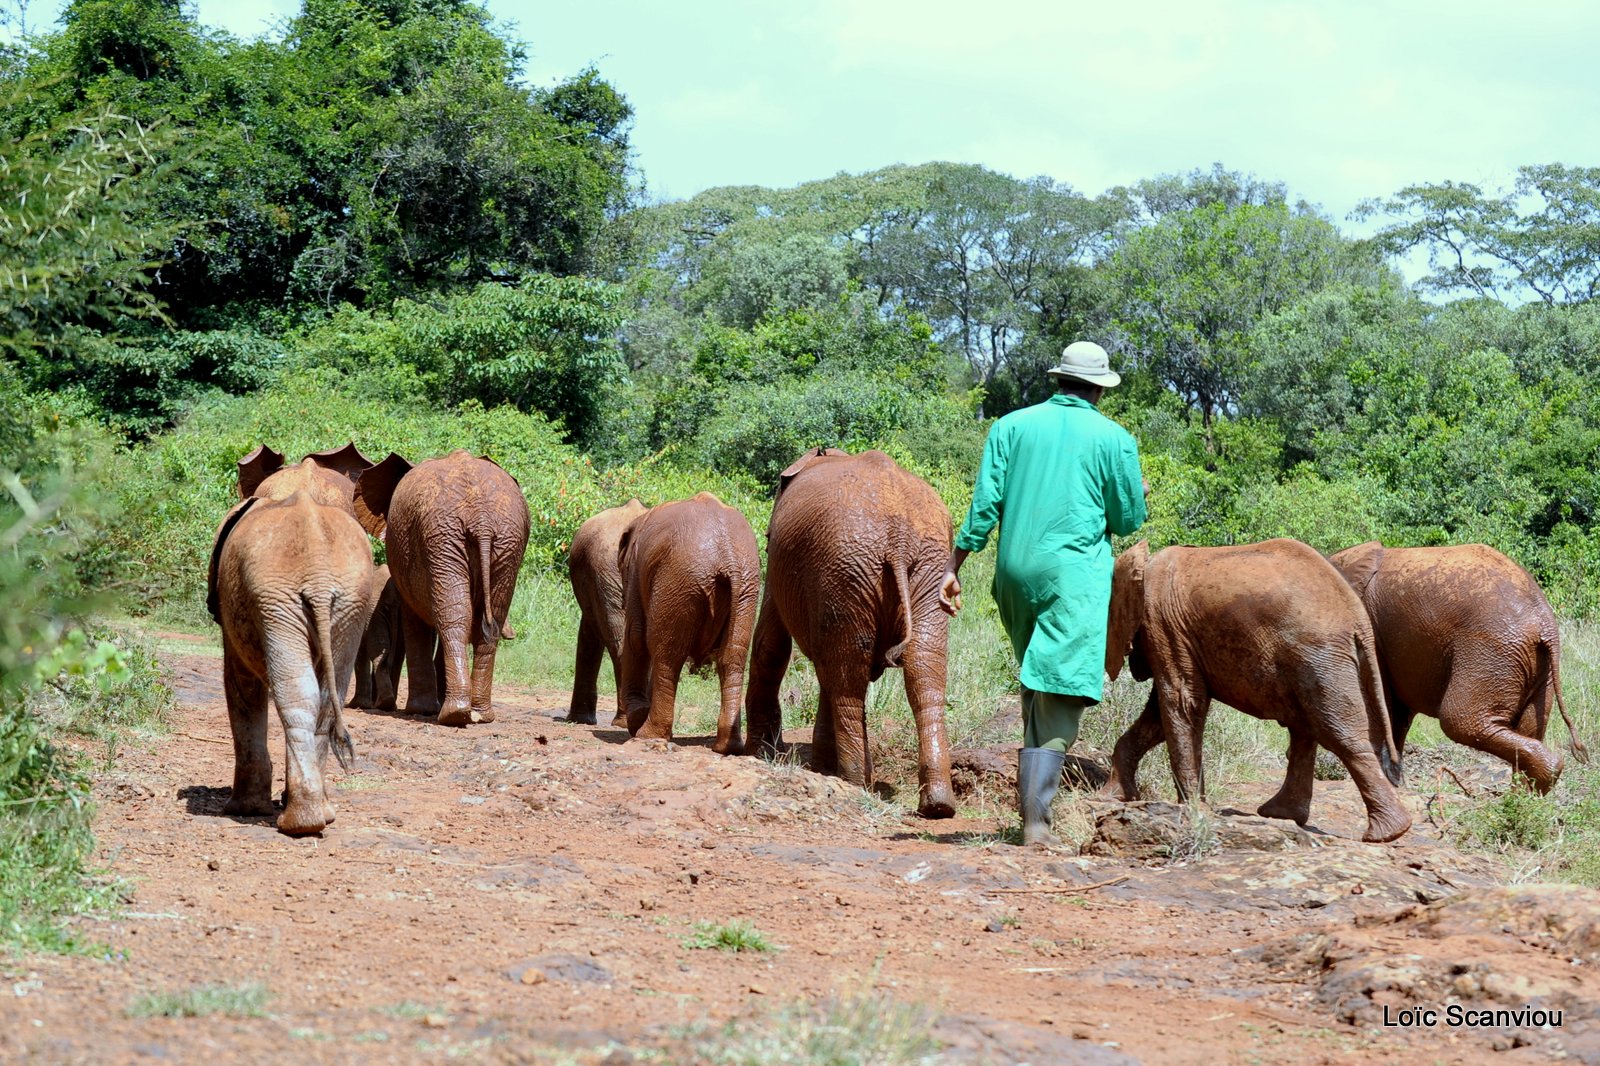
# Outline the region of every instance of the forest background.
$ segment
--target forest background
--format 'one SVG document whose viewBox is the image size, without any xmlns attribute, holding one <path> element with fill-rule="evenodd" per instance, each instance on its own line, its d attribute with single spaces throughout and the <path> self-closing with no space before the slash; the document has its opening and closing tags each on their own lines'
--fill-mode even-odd
<svg viewBox="0 0 1600 1066">
<path fill-rule="evenodd" d="M 1048 395 L 1044 370 L 1071 339 L 1100 340 L 1126 378 L 1102 408 L 1137 435 L 1152 492 L 1151 543 L 1227 544 L 1290 535 L 1328 551 L 1373 538 L 1392 544 L 1491 543 L 1530 568 L 1568 621 L 1600 611 L 1600 168 L 1531 162 L 1506 190 L 1447 182 L 1371 192 L 1374 235 L 1358 239 L 1278 182 L 1217 165 L 1085 195 L 1053 177 L 1017 178 L 976 165 L 933 162 L 823 178 L 791 188 L 722 187 L 680 201 L 650 202 L 630 152 L 631 105 L 595 68 L 541 89 L 522 83 L 523 47 L 462 0 L 308 0 L 280 35 L 245 40 L 199 26 L 170 0 L 73 0 L 57 28 L 6 47 L 0 66 L 0 672 L 0 929 L 13 941 L 51 943 L 60 909 L 85 906 L 79 874 L 89 847 L 84 765 L 51 739 L 65 729 L 115 738 L 118 727 L 160 714 L 151 652 L 113 618 L 208 631 L 199 591 L 213 527 L 234 495 L 234 461 L 262 442 L 293 457 L 353 440 L 376 460 L 392 449 L 416 461 L 462 445 L 492 456 L 520 479 L 535 521 L 515 619 L 560 618 L 507 657 L 517 677 L 558 688 L 569 681 L 572 615 L 562 565 L 570 534 L 592 512 L 636 495 L 649 504 L 710 488 L 764 529 L 775 475 L 807 446 L 881 447 L 934 484 L 960 521 L 989 420 Z M 956 631 L 951 700 L 982 716 L 1015 680 L 989 606 L 977 602 Z M 1404 255 L 1427 259 L 1427 275 L 1408 286 L 1393 265 Z"/>
</svg>

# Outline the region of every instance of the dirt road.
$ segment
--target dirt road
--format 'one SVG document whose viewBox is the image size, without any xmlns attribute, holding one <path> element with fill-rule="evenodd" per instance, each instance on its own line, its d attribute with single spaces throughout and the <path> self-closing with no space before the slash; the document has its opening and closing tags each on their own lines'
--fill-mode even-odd
<svg viewBox="0 0 1600 1066">
<path fill-rule="evenodd" d="M 320 838 L 290 840 L 264 820 L 222 816 L 233 764 L 217 657 L 168 654 L 180 704 L 167 738 L 126 752 L 97 785 L 103 862 L 130 887 L 126 913 L 81 925 L 104 949 L 94 956 L 11 960 L 0 998 L 0 1059 L 47 1062 L 342 1062 L 442 1060 L 628 1062 L 649 1049 L 681 1062 L 707 1037 L 692 1027 L 734 1020 L 776 1026 L 783 1005 L 873 992 L 930 1010 L 951 1062 L 1537 1062 L 1561 1055 L 1600 1062 L 1600 925 L 1592 892 L 1500 893 L 1478 889 L 1493 873 L 1429 839 L 1426 823 L 1398 846 L 1370 846 L 1223 815 L 1222 849 L 1185 864 L 1139 857 L 1066 858 L 995 843 L 995 821 L 923 822 L 801 767 L 717 756 L 693 740 L 671 751 L 644 749 L 616 730 L 556 723 L 566 693 L 498 690 L 498 721 L 460 731 L 402 715 L 348 712 L 358 762 L 337 780 L 337 822 Z M 1563 1027 L 1384 1028 L 1380 1011 L 1453 998 L 1470 1004 L 1565 1007 Z M 262 1017 L 134 1017 L 199 986 L 257 990 Z M 1360 812 L 1347 782 L 1318 782 L 1321 828 L 1353 835 Z M 697 937 L 744 920 L 772 947 L 736 952 L 694 946 Z M 1139 834 L 1126 814 L 1107 818 L 1111 852 Z M 283 748 L 274 722 L 272 746 L 280 776 Z"/>
</svg>

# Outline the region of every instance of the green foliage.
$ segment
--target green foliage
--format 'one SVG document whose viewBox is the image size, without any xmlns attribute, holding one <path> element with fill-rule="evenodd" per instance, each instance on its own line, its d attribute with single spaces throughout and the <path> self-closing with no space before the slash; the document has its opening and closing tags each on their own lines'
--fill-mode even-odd
<svg viewBox="0 0 1600 1066">
<path fill-rule="evenodd" d="M 166 1017 L 171 1018 L 200 1018 L 218 1016 L 234 1018 L 261 1018 L 266 1016 L 266 1006 L 272 996 L 264 986 L 256 983 L 236 986 L 211 984 L 199 986 L 179 992 L 152 993 L 139 996 L 129 1004 L 126 1013 L 130 1018 Z"/>
<path fill-rule="evenodd" d="M 93 105 L 148 124 L 159 118 L 189 132 L 182 156 L 158 151 L 156 157 L 183 163 L 134 219 L 149 228 L 189 222 L 184 239 L 172 245 L 162 291 L 176 318 L 191 328 L 213 328 L 294 302 L 358 302 L 537 270 L 574 273 L 591 261 L 605 219 L 626 202 L 630 106 L 592 69 L 546 90 L 531 91 L 518 83 L 523 48 L 498 34 L 482 6 L 461 2 L 375 4 L 309 0 L 282 36 L 244 42 L 205 30 L 168 0 L 75 0 L 64 13 L 62 29 L 37 39 L 15 74 L 48 89 L 0 122 L 11 133 L 54 126 L 55 116 Z"/>
<path fill-rule="evenodd" d="M 1510 847 L 1529 849 L 1539 849 L 1551 841 L 1559 827 L 1560 817 L 1554 797 L 1541 795 L 1524 783 L 1519 782 L 1496 799 L 1467 811 L 1462 828 L 1469 839 L 1487 847 L 1499 849 Z"/>
<path fill-rule="evenodd" d="M 123 723 L 159 719 L 164 689 L 145 656 L 109 634 L 86 630 L 81 619 L 94 603 L 79 580 L 76 564 L 101 521 L 95 502 L 73 475 L 80 465 L 104 459 L 103 440 L 68 423 L 47 398 L 26 396 L 10 376 L 0 376 L 0 599 L 6 606 L 0 614 L 0 943 L 28 949 L 66 950 L 76 943 L 62 918 L 107 904 L 107 892 L 84 881 L 85 867 L 91 853 L 89 783 L 76 759 L 56 741 L 55 731 L 65 726 L 106 736 Z"/>
<path fill-rule="evenodd" d="M 396 402 L 420 399 L 445 408 L 472 401 L 487 407 L 509 405 L 562 423 L 573 439 L 589 444 L 599 435 L 611 392 L 623 370 L 614 339 L 619 320 L 613 288 L 591 279 L 530 275 L 515 287 L 489 283 L 426 301 L 398 300 L 391 315 L 345 307 L 294 339 L 299 365 L 334 367 L 362 378 L 362 389 Z"/>
<path fill-rule="evenodd" d="M 161 135 L 106 108 L 92 113 L 63 115 L 14 139 L 0 138 L 0 200 L 7 204 L 0 234 L 0 364 L 15 361 L 34 385 L 47 387 L 69 379 L 99 350 L 92 342 L 100 330 L 128 317 L 158 317 L 159 305 L 149 290 L 159 246 L 175 232 L 174 227 L 147 227 L 137 219 L 148 207 L 152 184 L 161 178 L 155 155 L 168 143 Z M 2 108 L 25 107 L 33 98 L 29 90 L 11 84 L 5 89 Z"/>
<path fill-rule="evenodd" d="M 1600 295 L 1600 259 L 1594 252 L 1600 245 L 1600 168 L 1553 163 L 1520 167 L 1512 191 L 1496 196 L 1475 185 L 1450 181 L 1406 187 L 1386 201 L 1369 200 L 1361 207 L 1364 218 L 1382 213 L 1402 219 L 1379 233 L 1377 240 L 1387 252 L 1397 255 L 1425 246 L 1433 272 L 1418 284 L 1437 293 L 1469 292 L 1482 297 L 1531 292 L 1547 304 L 1589 301 Z"/>
<path fill-rule="evenodd" d="M 752 952 L 763 953 L 775 950 L 775 946 L 748 921 L 740 919 L 721 925 L 710 922 L 696 922 L 692 933 L 683 939 L 683 946 L 690 949 L 720 950 L 730 952 Z"/>
</svg>

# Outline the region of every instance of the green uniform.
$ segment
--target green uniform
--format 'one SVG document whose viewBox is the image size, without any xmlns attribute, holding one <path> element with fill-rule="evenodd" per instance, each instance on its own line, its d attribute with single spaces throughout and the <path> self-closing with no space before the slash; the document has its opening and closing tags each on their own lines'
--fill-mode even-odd
<svg viewBox="0 0 1600 1066">
<path fill-rule="evenodd" d="M 1102 698 L 1113 557 L 1109 535 L 1129 535 L 1143 524 L 1146 514 L 1137 446 L 1132 436 L 1083 399 L 1059 394 L 1048 401 L 1001 417 L 989 431 L 969 513 L 954 541 L 957 549 L 981 551 L 997 523 L 1001 526 L 993 590 L 1000 617 L 1021 665 L 1020 678 L 1025 691 L 1079 698 L 1091 706 Z"/>
</svg>

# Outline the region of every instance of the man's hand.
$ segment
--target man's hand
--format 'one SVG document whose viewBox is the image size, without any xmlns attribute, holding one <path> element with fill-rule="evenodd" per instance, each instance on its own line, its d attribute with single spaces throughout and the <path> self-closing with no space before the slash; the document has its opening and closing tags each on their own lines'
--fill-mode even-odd
<svg viewBox="0 0 1600 1066">
<path fill-rule="evenodd" d="M 1147 478 L 1142 478 L 1143 494 L 1147 499 L 1150 492 L 1150 485 Z"/>
<path fill-rule="evenodd" d="M 961 592 L 962 587 L 956 572 L 952 570 L 948 570 L 945 575 L 941 587 L 939 597 L 939 604 L 942 610 L 953 617 L 960 611 L 962 605 Z"/>
</svg>

